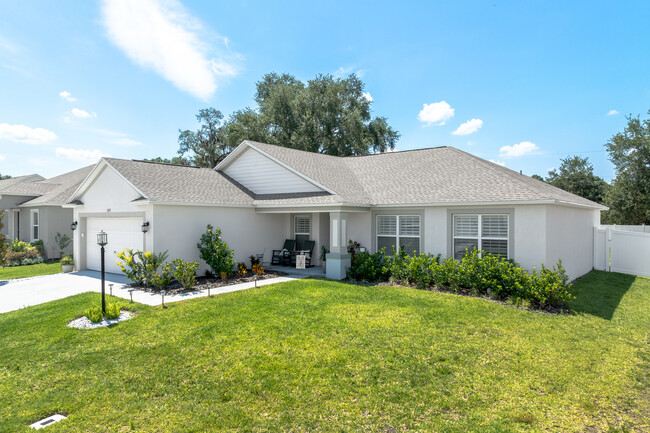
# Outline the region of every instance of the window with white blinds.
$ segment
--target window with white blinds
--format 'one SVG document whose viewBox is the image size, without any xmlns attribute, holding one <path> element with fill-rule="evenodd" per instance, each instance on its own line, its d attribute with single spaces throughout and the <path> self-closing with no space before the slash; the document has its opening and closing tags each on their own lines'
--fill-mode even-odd
<svg viewBox="0 0 650 433">
<path fill-rule="evenodd" d="M 494 255 L 498 255 L 509 258 L 509 252 L 508 248 L 509 240 L 509 220 L 508 215 L 498 214 L 470 215 L 464 215 L 461 214 L 453 216 L 453 241 L 454 246 L 453 250 L 454 258 L 459 260 L 464 256 L 467 250 L 478 249 Z"/>
<path fill-rule="evenodd" d="M 392 253 L 393 246 L 403 247 L 404 251 L 408 254 L 421 251 L 420 243 L 421 233 L 421 225 L 420 216 L 414 215 L 379 215 L 377 218 L 376 230 L 377 234 L 377 250 L 385 248 L 388 255 Z"/>
<path fill-rule="evenodd" d="M 311 225 L 311 220 L 310 216 L 294 216 L 294 238 L 296 241 L 296 250 L 301 250 L 303 242 L 310 239 Z"/>
<path fill-rule="evenodd" d="M 32 230 L 31 237 L 31 242 L 36 241 L 40 239 L 40 225 L 39 210 L 37 209 L 32 209 L 30 212 L 31 226 Z"/>
</svg>

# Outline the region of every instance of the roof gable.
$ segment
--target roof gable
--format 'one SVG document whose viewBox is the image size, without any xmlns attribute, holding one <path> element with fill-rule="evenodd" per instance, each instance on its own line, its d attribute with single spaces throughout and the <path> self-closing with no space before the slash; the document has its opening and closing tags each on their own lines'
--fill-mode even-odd
<svg viewBox="0 0 650 433">
<path fill-rule="evenodd" d="M 225 159 L 214 169 L 222 172 L 254 194 L 281 194 L 304 193 L 325 193 L 336 194 L 333 190 L 315 180 L 309 176 L 301 172 L 300 167 L 288 164 L 265 151 L 259 144 L 248 141 L 244 141 Z"/>
</svg>

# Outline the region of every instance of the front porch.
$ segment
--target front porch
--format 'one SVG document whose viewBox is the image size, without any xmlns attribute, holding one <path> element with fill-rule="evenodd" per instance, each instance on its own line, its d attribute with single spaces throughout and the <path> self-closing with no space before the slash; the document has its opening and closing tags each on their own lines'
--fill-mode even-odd
<svg viewBox="0 0 650 433">
<path fill-rule="evenodd" d="M 282 272 L 286 273 L 290 275 L 307 276 L 311 276 L 316 277 L 325 278 L 325 273 L 323 270 L 322 266 L 315 266 L 304 269 L 296 269 L 295 267 L 289 266 L 274 265 L 266 264 L 264 267 L 266 271 Z"/>
</svg>

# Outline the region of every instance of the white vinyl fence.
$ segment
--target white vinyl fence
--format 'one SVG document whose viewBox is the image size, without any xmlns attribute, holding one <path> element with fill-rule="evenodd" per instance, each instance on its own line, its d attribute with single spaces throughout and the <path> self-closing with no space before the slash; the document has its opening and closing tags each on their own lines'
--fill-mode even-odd
<svg viewBox="0 0 650 433">
<path fill-rule="evenodd" d="M 650 233 L 646 233 L 639 231 L 628 231 L 619 229 L 620 226 L 616 226 L 616 229 L 609 226 L 594 227 L 594 268 L 598 270 L 623 273 L 648 277 L 650 277 Z"/>
</svg>

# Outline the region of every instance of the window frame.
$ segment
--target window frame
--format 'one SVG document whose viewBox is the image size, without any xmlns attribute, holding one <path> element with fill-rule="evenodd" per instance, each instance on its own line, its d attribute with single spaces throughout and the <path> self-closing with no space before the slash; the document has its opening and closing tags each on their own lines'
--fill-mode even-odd
<svg viewBox="0 0 650 433">
<path fill-rule="evenodd" d="M 418 247 L 415 251 L 419 254 L 421 254 L 423 233 L 422 226 L 422 216 L 418 214 L 377 214 L 375 217 L 375 240 L 376 250 L 379 250 L 379 237 L 388 238 L 395 238 L 395 242 L 394 246 L 397 248 L 400 244 L 400 238 L 418 239 Z M 404 235 L 400 234 L 400 222 L 401 218 L 405 218 L 408 217 L 413 217 L 418 219 L 418 236 L 410 235 Z M 395 235 L 379 234 L 379 230 L 380 224 L 379 219 L 385 217 L 391 217 L 395 218 Z M 392 255 L 392 251 L 385 251 L 388 256 Z M 412 251 L 405 251 L 406 254 L 412 254 Z"/>
<path fill-rule="evenodd" d="M 453 257 L 457 260 L 455 256 L 456 239 L 477 240 L 477 248 L 480 252 L 483 250 L 482 246 L 483 240 L 498 240 L 506 242 L 506 253 L 505 258 L 509 260 L 512 256 L 511 245 L 511 214 L 506 212 L 490 213 L 483 213 L 474 212 L 470 213 L 452 213 L 451 235 L 452 239 L 451 252 L 451 257 Z M 506 237 L 483 236 L 483 217 L 501 216 L 506 217 Z M 473 216 L 478 217 L 477 236 L 456 236 L 456 218 L 460 216 L 466 217 Z"/>
<path fill-rule="evenodd" d="M 293 239 L 296 240 L 296 249 L 297 247 L 297 236 L 307 236 L 308 240 L 313 239 L 311 238 L 312 224 L 312 220 L 311 215 L 305 214 L 299 215 L 294 215 L 293 222 Z M 298 232 L 298 218 L 304 218 L 308 220 L 309 226 L 309 232 Z"/>
<path fill-rule="evenodd" d="M 30 212 L 30 238 L 31 242 L 37 241 L 40 240 L 40 214 L 39 209 L 31 209 Z M 35 225 L 34 220 L 34 215 L 38 216 L 37 217 L 37 222 Z M 35 231 L 33 230 L 36 229 L 37 233 L 38 236 L 34 236 Z"/>
</svg>

